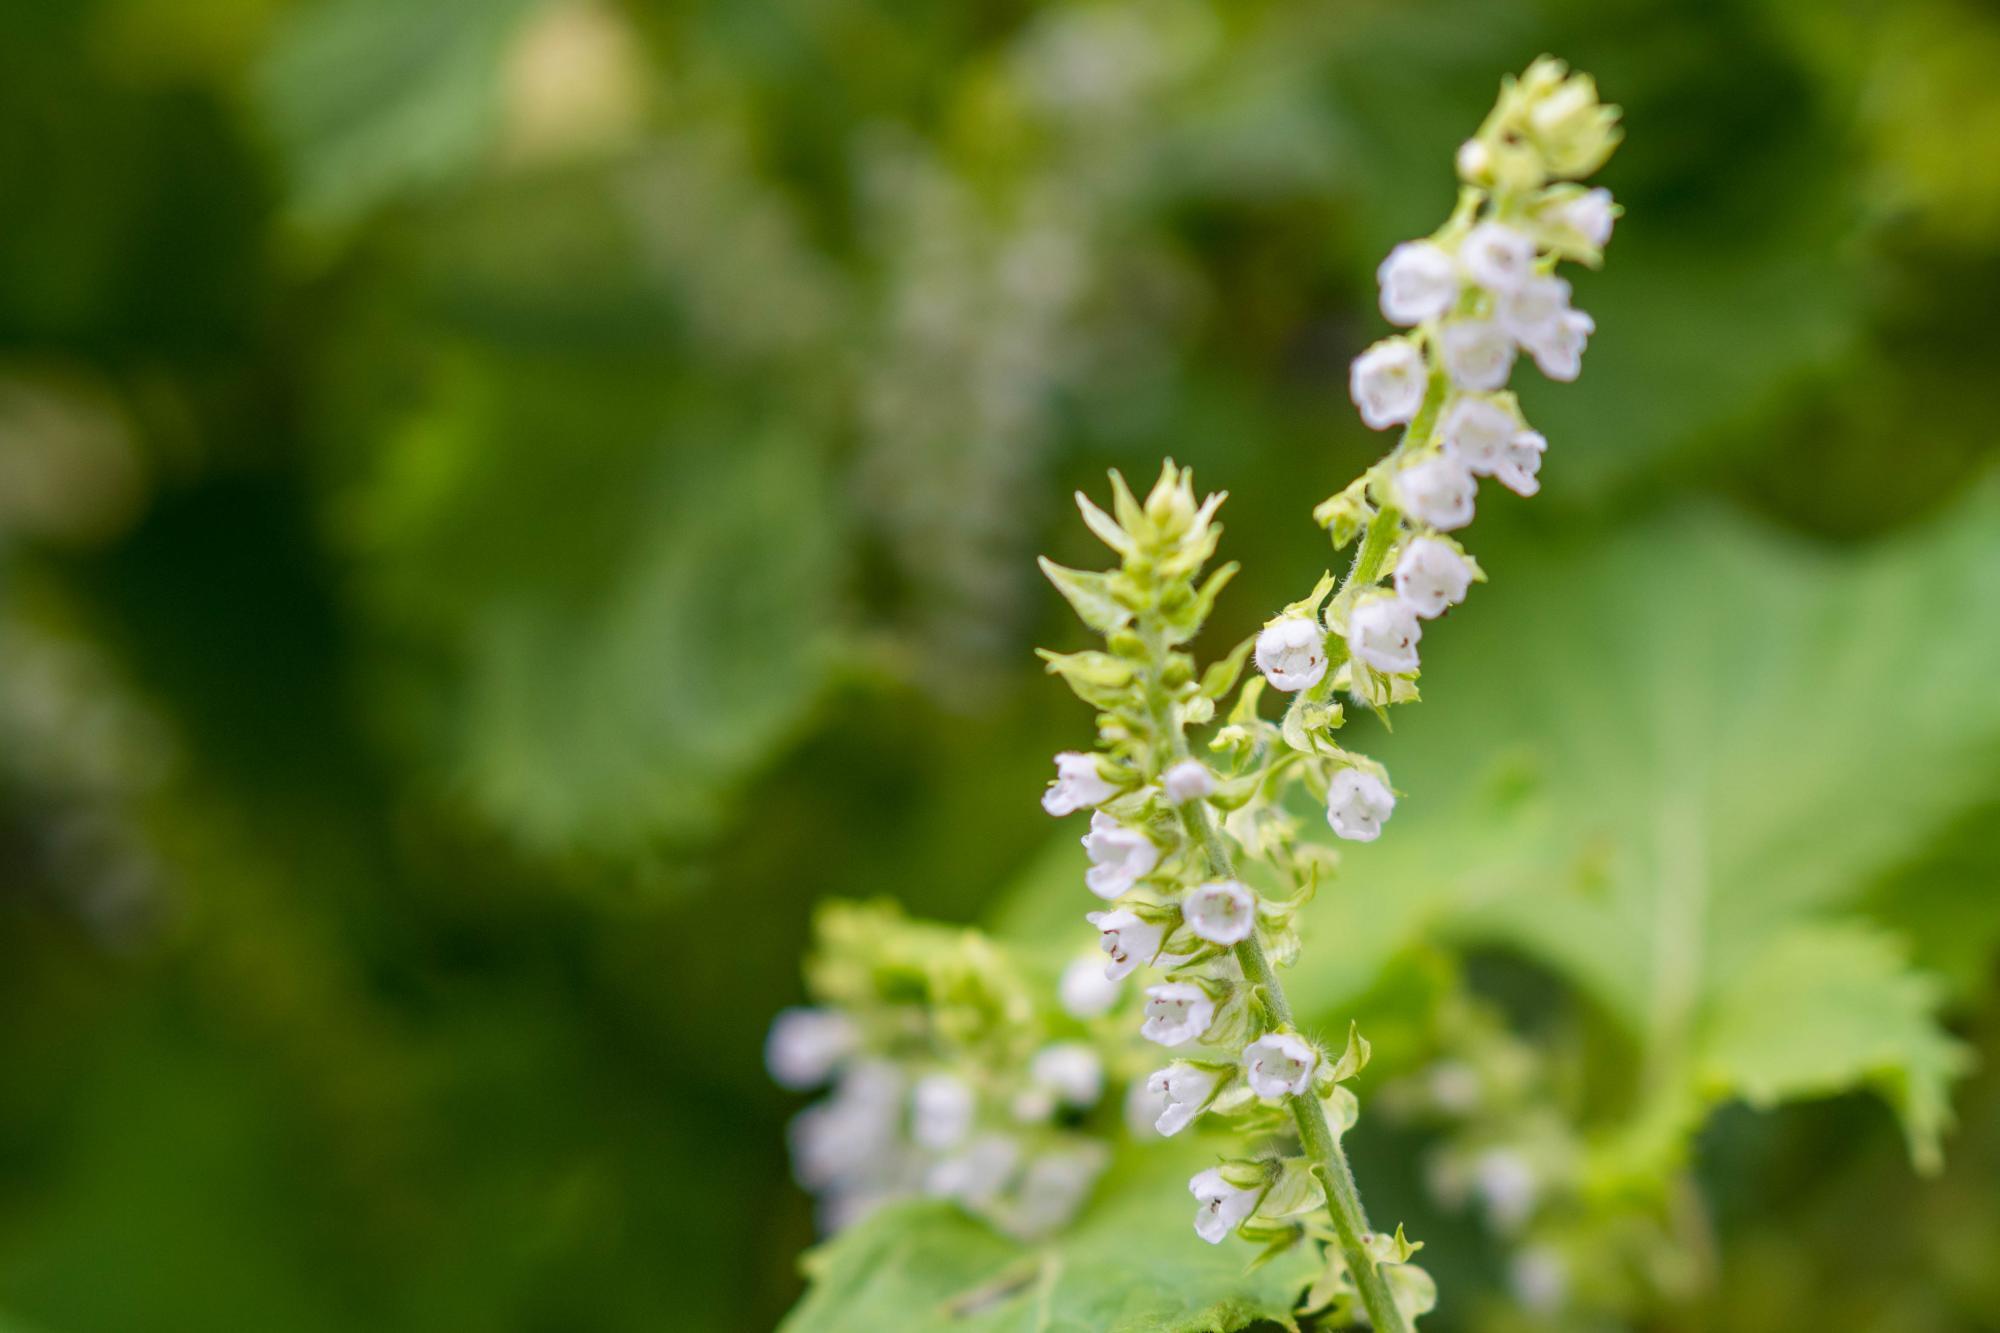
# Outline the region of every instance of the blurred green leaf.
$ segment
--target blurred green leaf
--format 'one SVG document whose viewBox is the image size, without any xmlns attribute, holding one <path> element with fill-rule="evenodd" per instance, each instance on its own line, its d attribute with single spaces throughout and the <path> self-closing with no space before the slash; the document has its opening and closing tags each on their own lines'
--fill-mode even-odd
<svg viewBox="0 0 2000 1333">
<path fill-rule="evenodd" d="M 684 838 L 713 824 L 723 795 L 810 710 L 829 663 L 829 635 L 839 604 L 834 511 L 812 442 L 749 407 L 719 403 L 702 386 L 666 379 L 639 387 L 571 368 L 472 361 L 446 376 L 435 401 L 401 433 L 351 510 L 372 587 L 390 621 L 414 639 L 397 672 L 418 737 L 453 787 L 488 821 L 539 852 L 643 853 L 656 839 Z"/>
<path fill-rule="evenodd" d="M 319 225 L 349 222 L 408 189 L 450 180 L 471 168 L 489 147 L 502 121 L 501 76 L 508 40 L 538 0 L 323 0 L 294 14 L 267 53 L 256 75 L 256 98 L 290 169 L 292 203 L 299 214 Z"/>
<path fill-rule="evenodd" d="M 1101 1184 L 1098 1199 L 1069 1231 L 1049 1242 L 1029 1246 L 1005 1238 L 946 1203 L 914 1203 L 886 1209 L 809 1254 L 806 1263 L 812 1288 L 783 1325 L 780 1333 L 1017 1333 L 1231 1333 L 1265 1320 L 1289 1326 L 1291 1310 L 1315 1266 L 1310 1256 L 1298 1250 L 1252 1272 L 1240 1247 L 1207 1245 L 1194 1235 L 1187 1179 L 1211 1162 L 1198 1151 L 1160 1148 L 1130 1155 Z"/>
</svg>

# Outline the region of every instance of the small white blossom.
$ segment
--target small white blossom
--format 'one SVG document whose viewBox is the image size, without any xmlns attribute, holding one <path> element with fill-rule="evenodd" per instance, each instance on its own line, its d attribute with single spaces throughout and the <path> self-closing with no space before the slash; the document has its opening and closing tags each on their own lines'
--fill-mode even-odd
<svg viewBox="0 0 2000 1333">
<path fill-rule="evenodd" d="M 919 1144 L 934 1149 L 950 1148 L 962 1140 L 970 1130 L 975 1108 L 975 1099 L 971 1087 L 955 1075 L 938 1072 L 926 1075 L 917 1082 L 912 1093 L 911 1135 Z"/>
<path fill-rule="evenodd" d="M 1513 339 L 1498 325 L 1489 321 L 1461 320 L 1446 324 L 1440 334 L 1440 354 L 1451 380 L 1461 388 L 1484 391 L 1496 390 L 1506 385 L 1516 357 Z"/>
<path fill-rule="evenodd" d="M 1476 138 L 1463 141 L 1455 155 L 1455 164 L 1460 177 L 1471 183 L 1484 183 L 1491 166 L 1491 155 L 1483 142 Z"/>
<path fill-rule="evenodd" d="M 1538 475 L 1547 443 L 1543 435 L 1530 429 L 1515 433 L 1509 440 L 1501 465 L 1495 472 L 1496 479 L 1509 489 L 1524 497 L 1532 496 L 1538 493 L 1540 486 Z"/>
<path fill-rule="evenodd" d="M 1473 517 L 1477 486 L 1474 476 L 1456 459 L 1442 455 L 1435 455 L 1401 469 L 1395 476 L 1395 489 L 1399 505 L 1418 521 L 1440 530 L 1449 531 L 1465 526 Z"/>
<path fill-rule="evenodd" d="M 1393 583 L 1398 597 L 1422 618 L 1436 618 L 1449 607 L 1464 602 L 1474 574 L 1470 563 L 1447 542 L 1431 537 L 1420 537 L 1409 542 L 1400 556 L 1393 575 Z"/>
<path fill-rule="evenodd" d="M 1142 1034 L 1147 1039 L 1168 1047 L 1184 1045 L 1199 1038 L 1214 1020 L 1215 1002 L 1202 987 L 1189 983 L 1161 983 L 1148 988 Z"/>
<path fill-rule="evenodd" d="M 1123 1112 L 1127 1128 L 1134 1138 L 1144 1140 L 1158 1136 L 1157 1121 L 1165 1111 L 1167 1105 L 1164 1090 L 1154 1090 L 1148 1081 L 1134 1080 L 1128 1086 Z"/>
<path fill-rule="evenodd" d="M 1453 398 L 1440 419 L 1439 434 L 1443 451 L 1476 475 L 1492 475 L 1502 465 L 1508 440 L 1521 428 L 1517 416 L 1497 403 L 1485 398 L 1459 396 Z"/>
<path fill-rule="evenodd" d="M 1424 358 L 1415 345 L 1405 338 L 1392 338 L 1374 344 L 1353 361 L 1350 374 L 1350 393 L 1368 427 L 1377 430 L 1411 421 L 1422 403 L 1428 374 Z"/>
<path fill-rule="evenodd" d="M 1414 610 L 1396 596 L 1381 596 L 1361 603 L 1349 612 L 1346 633 L 1349 649 L 1354 658 L 1385 674 L 1405 674 L 1417 671 L 1419 664 L 1417 644 L 1422 635 L 1422 626 Z"/>
<path fill-rule="evenodd" d="M 1581 359 L 1589 337 L 1595 330 L 1594 320 L 1585 312 L 1572 309 L 1564 311 L 1529 349 L 1542 373 L 1551 379 L 1566 382 L 1575 380 L 1580 372 Z"/>
<path fill-rule="evenodd" d="M 1163 924 L 1145 921 L 1129 908 L 1089 913 L 1085 919 L 1100 931 L 1100 947 L 1110 960 L 1104 970 L 1107 978 L 1116 980 L 1127 976 L 1139 966 L 1152 962 L 1159 951 L 1166 932 Z"/>
<path fill-rule="evenodd" d="M 1126 827 L 1101 810 L 1093 812 L 1089 832 L 1080 840 L 1092 864 L 1085 877 L 1088 889 L 1101 899 L 1112 900 L 1132 889 L 1138 880 L 1151 872 L 1159 860 L 1159 849 L 1144 832 Z"/>
<path fill-rule="evenodd" d="M 1489 221 L 1476 225 L 1462 242 L 1459 259 L 1466 273 L 1477 283 L 1496 292 L 1511 291 L 1531 276 L 1536 252 L 1533 240 L 1521 232 L 1504 224 Z"/>
<path fill-rule="evenodd" d="M 1317 1051 L 1301 1037 L 1291 1033 L 1270 1033 L 1245 1048 L 1243 1059 L 1246 1078 L 1252 1091 L 1261 1098 L 1272 1100 L 1304 1093 L 1309 1087 L 1319 1059 Z"/>
<path fill-rule="evenodd" d="M 1411 326 L 1449 311 L 1458 294 L 1458 278 L 1451 255 L 1431 241 L 1411 241 L 1395 246 L 1379 267 L 1380 305 L 1385 318 L 1396 325 Z"/>
<path fill-rule="evenodd" d="M 1188 759 L 1175 764 L 1166 771 L 1161 780 L 1168 803 L 1178 805 L 1207 798 L 1215 789 L 1214 779 L 1208 768 L 1198 760 Z"/>
<path fill-rule="evenodd" d="M 1601 249 L 1607 245 L 1612 233 L 1616 216 L 1614 201 L 1610 191 L 1601 187 L 1592 189 L 1564 203 L 1557 214 L 1557 220 L 1580 235 L 1594 248 Z"/>
<path fill-rule="evenodd" d="M 901 1071 L 889 1061 L 870 1059 L 851 1064 L 843 1073 L 832 1095 L 797 1114 L 787 1129 L 796 1178 L 809 1190 L 821 1190 L 865 1175 L 894 1151 L 905 1083 Z"/>
<path fill-rule="evenodd" d="M 860 1035 L 849 1016 L 834 1010 L 796 1006 L 782 1011 L 774 1020 L 767 1037 L 765 1053 L 767 1067 L 774 1081 L 790 1091 L 806 1091 L 824 1084 L 839 1064 L 855 1052 Z"/>
<path fill-rule="evenodd" d="M 1454 1060 L 1442 1060 L 1433 1065 L 1426 1076 L 1426 1089 L 1435 1106 L 1448 1115 L 1467 1116 L 1477 1109 L 1483 1098 L 1482 1086 L 1478 1072 L 1466 1062 Z"/>
<path fill-rule="evenodd" d="M 1230 1184 L 1218 1169 L 1212 1168 L 1195 1175 L 1190 1182 L 1190 1190 L 1199 1204 L 1194 1225 L 1200 1238 L 1212 1244 L 1219 1244 L 1253 1213 L 1264 1192 L 1259 1189 L 1242 1189 Z"/>
<path fill-rule="evenodd" d="M 1240 882 L 1231 880 L 1207 883 L 1190 888 L 1182 898 L 1183 917 L 1195 935 L 1211 943 L 1228 946 L 1239 942 L 1251 935 L 1256 919 L 1256 901 L 1250 890 Z"/>
<path fill-rule="evenodd" d="M 1396 803 L 1394 795 L 1380 778 L 1364 769 L 1346 768 L 1335 774 L 1328 788 L 1328 824 L 1339 837 L 1350 841 L 1370 842 L 1379 837 L 1383 825 L 1393 812 Z"/>
<path fill-rule="evenodd" d="M 1022 1176 L 1013 1204 L 1003 1215 L 1003 1226 L 1010 1234 L 1023 1239 L 1039 1238 L 1064 1226 L 1086 1199 L 1109 1160 L 1109 1150 L 1101 1143 L 1085 1140 L 1064 1148 L 1042 1154 L 1033 1159 Z"/>
<path fill-rule="evenodd" d="M 1565 279 L 1551 275 L 1537 275 L 1526 280 L 1518 287 L 1497 297 L 1495 309 L 1497 322 L 1504 331 L 1523 346 L 1531 349 L 1551 335 L 1556 324 L 1570 308 L 1571 286 Z"/>
<path fill-rule="evenodd" d="M 1030 1078 L 1036 1084 L 1048 1089 L 1064 1105 L 1085 1109 L 1095 1104 L 1102 1095 L 1104 1080 L 1102 1060 L 1094 1048 L 1082 1042 L 1063 1042 L 1045 1047 L 1036 1054 L 1030 1066 Z"/>
<path fill-rule="evenodd" d="M 1221 1071 L 1182 1061 L 1176 1061 L 1150 1075 L 1145 1084 L 1147 1091 L 1158 1098 L 1159 1110 L 1153 1126 L 1161 1136 L 1172 1136 L 1193 1123 L 1214 1098 L 1221 1086 L 1224 1077 Z"/>
<path fill-rule="evenodd" d="M 1505 1148 L 1492 1148 L 1481 1154 L 1473 1164 L 1473 1176 L 1475 1187 L 1495 1228 L 1503 1233 L 1515 1231 L 1527 1220 L 1540 1196 L 1540 1183 L 1532 1165 L 1520 1152 Z"/>
<path fill-rule="evenodd" d="M 1257 638 L 1254 654 L 1255 664 L 1274 689 L 1288 693 L 1308 688 L 1317 683 L 1325 673 L 1324 633 L 1315 619 L 1305 616 L 1288 616 L 1280 619 L 1265 627 Z"/>
<path fill-rule="evenodd" d="M 1116 795 L 1120 789 L 1100 775 L 1096 755 L 1072 751 L 1058 754 L 1055 758 L 1058 776 L 1042 796 L 1042 806 L 1050 815 L 1063 816 L 1084 808 L 1094 807 Z"/>
<path fill-rule="evenodd" d="M 1553 1315 L 1567 1303 L 1569 1284 L 1569 1269 L 1561 1254 L 1547 1246 L 1531 1246 L 1516 1253 L 1508 1264 L 1508 1284 L 1516 1298 L 1524 1308 L 1543 1316 Z"/>
<path fill-rule="evenodd" d="M 1105 970 L 1095 959 L 1086 957 L 1074 960 L 1065 969 L 1060 979 L 1059 996 L 1064 1010 L 1074 1018 L 1087 1019 L 1101 1016 L 1115 1004 L 1123 989 L 1119 981 L 1108 976 Z"/>
<path fill-rule="evenodd" d="M 996 1133 L 979 1136 L 960 1151 L 935 1163 L 926 1174 L 923 1183 L 924 1192 L 933 1197 L 954 1199 L 976 1206 L 989 1205 L 1001 1195 L 1018 1166 L 1021 1152 L 1019 1142 L 1010 1136 Z"/>
</svg>

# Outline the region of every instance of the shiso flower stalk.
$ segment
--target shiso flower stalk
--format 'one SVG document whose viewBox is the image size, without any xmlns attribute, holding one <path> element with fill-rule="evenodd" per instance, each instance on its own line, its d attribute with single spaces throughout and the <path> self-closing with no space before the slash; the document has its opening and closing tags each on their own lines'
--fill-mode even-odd
<svg viewBox="0 0 2000 1333">
<path fill-rule="evenodd" d="M 1618 143 L 1617 109 L 1599 103 L 1591 80 L 1546 57 L 1504 85 L 1494 111 L 1456 156 L 1462 189 L 1454 213 L 1433 236 L 1396 246 L 1378 270 L 1384 316 L 1409 331 L 1373 344 L 1352 363 L 1351 394 L 1369 427 L 1403 427 L 1391 452 L 1313 512 L 1338 549 L 1356 546 L 1344 579 L 1330 576 L 1202 673 L 1186 651 L 1236 567 L 1202 573 L 1218 547 L 1220 494 L 1197 502 L 1190 473 L 1169 461 L 1143 503 L 1114 472 L 1110 512 L 1078 495 L 1085 524 L 1120 557 L 1118 567 L 1100 573 L 1041 565 L 1105 649 L 1042 656 L 1098 715 L 1098 748 L 1061 754 L 1043 805 L 1054 816 L 1090 810 L 1088 887 L 1108 904 L 1091 914 L 1113 979 L 1147 966 L 1164 975 L 1146 989 L 1142 1034 L 1178 1056 L 1145 1084 L 1164 1135 L 1209 1119 L 1264 1147 L 1257 1156 L 1226 1160 L 1193 1178 L 1197 1234 L 1214 1244 L 1234 1233 L 1275 1253 L 1301 1243 L 1321 1245 L 1326 1266 L 1299 1306 L 1304 1325 L 1404 1330 L 1436 1300 L 1431 1279 L 1409 1262 L 1418 1245 L 1371 1228 L 1340 1142 L 1359 1112 L 1347 1082 L 1367 1064 L 1369 1045 L 1352 1027 L 1337 1054 L 1298 1027 L 1277 972 L 1299 954 L 1294 917 L 1336 861 L 1330 848 L 1304 840 L 1286 795 L 1303 785 L 1339 839 L 1368 842 L 1380 836 L 1398 800 L 1381 765 L 1337 743 L 1347 698 L 1375 710 L 1415 700 L 1423 626 L 1463 600 L 1483 572 L 1451 535 L 1472 521 L 1482 477 L 1532 496 L 1546 445 L 1505 387 L 1522 352 L 1551 380 L 1574 380 L 1592 325 L 1554 269 L 1565 259 L 1596 266 L 1619 211 L 1607 192 L 1578 185 Z M 1209 727 L 1233 691 L 1235 700 L 1197 759 L 1187 732 Z M 1292 696 L 1279 723 L 1259 711 L 1266 688 Z M 1252 654 L 1258 673 L 1236 686 Z"/>
</svg>

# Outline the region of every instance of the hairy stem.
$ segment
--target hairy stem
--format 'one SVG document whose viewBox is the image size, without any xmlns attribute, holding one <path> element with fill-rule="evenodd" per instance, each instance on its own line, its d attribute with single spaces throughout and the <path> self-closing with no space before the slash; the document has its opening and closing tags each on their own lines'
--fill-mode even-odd
<svg viewBox="0 0 2000 1333">
<path fill-rule="evenodd" d="M 1370 1228 L 1350 1167 L 1319 1099 L 1309 1093 L 1287 1098 L 1302 1145 L 1323 1188 L 1340 1248 L 1370 1321 L 1377 1333 L 1406 1333 L 1407 1326 L 1395 1304 L 1382 1271 L 1364 1245 Z M 1160 678 L 1167 650 L 1157 627 L 1141 624 L 1153 668 L 1147 696 L 1157 737 L 1166 741 L 1173 763 L 1190 758 L 1188 744 Z M 1260 991 L 1265 1009 L 1275 1025 L 1294 1026 L 1293 1015 L 1279 978 L 1254 931 L 1232 950 L 1247 980 Z M 1205 805 L 1195 800 L 1181 806 L 1178 814 L 1189 837 L 1202 847 L 1210 872 L 1219 879 L 1234 879 L 1232 859 Z"/>
<path fill-rule="evenodd" d="M 1380 1333 L 1404 1333 L 1406 1326 L 1380 1267 L 1366 1249 L 1365 1240 L 1371 1230 L 1347 1158 L 1318 1098 L 1308 1093 L 1287 1098 L 1303 1146 L 1322 1185 L 1342 1254 L 1373 1327 Z M 1247 979 L 1261 991 L 1266 1010 L 1277 1025 L 1294 1026 L 1293 1016 L 1280 981 L 1255 933 L 1235 946 L 1233 951 Z M 1181 818 L 1191 837 L 1203 845 L 1211 873 L 1220 878 L 1233 878 L 1231 859 L 1205 807 L 1193 802 L 1181 807 Z M 1186 757 L 1185 741 L 1176 728 L 1173 733 L 1180 757 Z"/>
</svg>

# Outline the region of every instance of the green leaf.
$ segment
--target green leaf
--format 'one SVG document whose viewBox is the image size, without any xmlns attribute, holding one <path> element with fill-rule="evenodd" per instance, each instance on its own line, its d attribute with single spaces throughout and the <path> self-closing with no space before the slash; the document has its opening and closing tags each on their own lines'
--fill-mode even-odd
<svg viewBox="0 0 2000 1333">
<path fill-rule="evenodd" d="M 1717 1096 L 1740 1095 L 1753 1106 L 1768 1107 L 1786 1100 L 1838 1093 L 1860 1080 L 1875 1088 L 1897 1111 L 1906 1128 L 1915 1160 L 1928 1172 L 1941 1165 L 1940 1136 L 1952 1117 L 1943 1091 L 1968 1067 L 1964 1048 L 1938 1031 L 1933 1019 L 1941 1000 L 1935 979 L 1910 971 L 1899 944 L 1880 930 L 1849 922 L 1803 925 L 1773 939 L 1765 953 L 1713 998 L 1697 1044 L 1703 1061 L 1696 1078 Z"/>
<path fill-rule="evenodd" d="M 1033 1246 L 1008 1239 L 945 1203 L 910 1203 L 883 1210 L 810 1254 L 805 1262 L 812 1287 L 781 1327 L 781 1333 L 1166 1333 L 1232 1333 L 1263 1321 L 1289 1329 L 1293 1305 L 1316 1269 L 1315 1256 L 1297 1248 L 1250 1272 L 1250 1253 L 1240 1245 L 1207 1246 L 1192 1231 L 1193 1204 L 1185 1182 L 1212 1160 L 1198 1149 L 1158 1145 L 1130 1152 L 1108 1175 L 1097 1199 L 1067 1233 Z"/>
<path fill-rule="evenodd" d="M 507 45 L 534 0 L 323 0 L 289 18 L 256 76 L 256 94 L 290 171 L 293 203 L 301 215 L 320 223 L 343 223 L 410 188 L 447 181 L 472 169 L 490 147 L 501 121 L 501 73 Z"/>
<path fill-rule="evenodd" d="M 787 423 L 713 401 L 702 386 L 667 379 L 639 388 L 576 366 L 469 358 L 444 377 L 434 399 L 385 445 L 374 475 L 347 508 L 365 597 L 404 648 L 389 664 L 409 738 L 435 779 L 512 840 L 540 853 L 640 856 L 661 840 L 687 840 L 713 826 L 732 788 L 792 732 L 813 705 L 831 664 L 840 573 L 826 480 L 813 442 Z"/>
<path fill-rule="evenodd" d="M 1680 516 L 1613 543 L 1561 550 L 1514 569 L 1425 641 L 1435 703 L 1411 713 L 1380 752 L 1406 798 L 1381 843 L 1349 848 L 1347 872 L 1321 893 L 1304 933 L 1342 942 L 1327 965 L 1300 971 L 1293 998 L 1304 1012 L 1331 1013 L 1376 978 L 1389 958 L 1425 933 L 1520 950 L 1568 980 L 1629 1036 L 1643 1056 L 1651 1099 L 1633 1117 L 1655 1134 L 1636 1154 L 1671 1153 L 1706 1104 L 1736 1095 L 1761 1103 L 1864 1086 L 1883 1091 L 1902 1116 L 1918 1161 L 1931 1161 L 1958 1055 L 1936 1026 L 1940 990 L 1902 963 L 1898 946 L 1847 919 L 1872 886 L 2000 787 L 1999 622 L 1977 610 L 2000 603 L 2000 509 L 1991 490 L 1929 530 L 1850 558 L 1836 558 L 1712 513 Z"/>
<path fill-rule="evenodd" d="M 1117 575 L 1112 573 L 1081 571 L 1058 565 L 1044 557 L 1037 560 L 1043 573 L 1072 606 L 1087 626 L 1101 633 L 1108 633 L 1121 627 L 1132 618 L 1132 611 L 1117 600 L 1112 591 L 1112 584 Z"/>
</svg>

